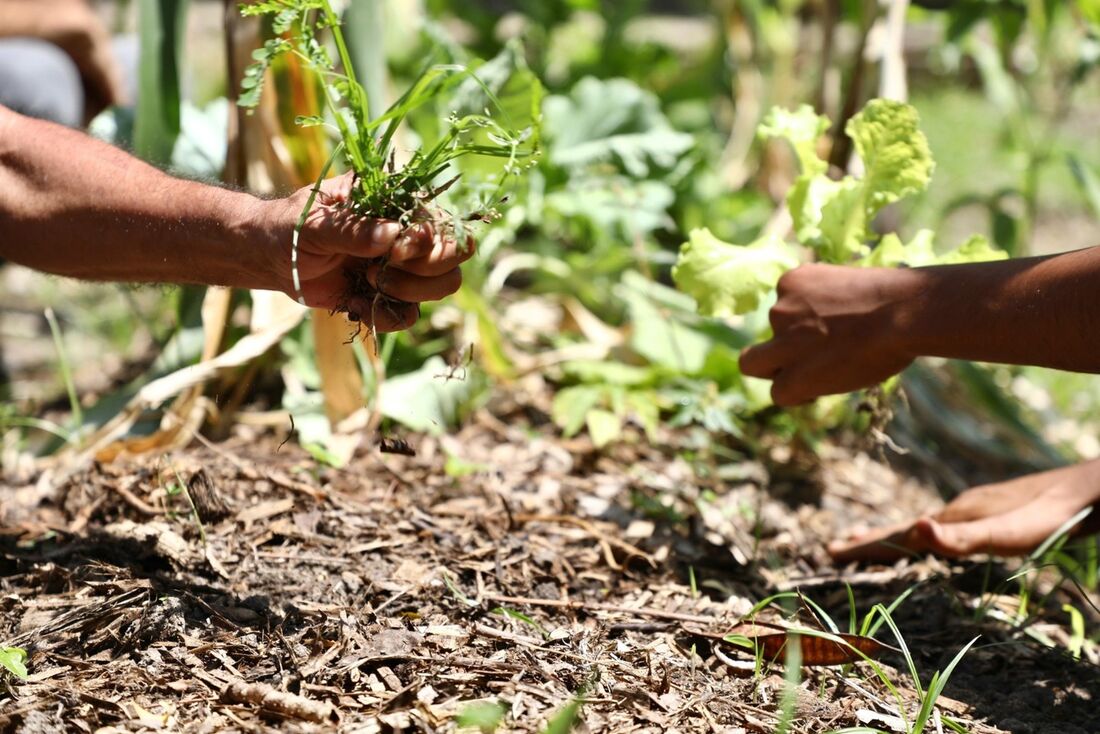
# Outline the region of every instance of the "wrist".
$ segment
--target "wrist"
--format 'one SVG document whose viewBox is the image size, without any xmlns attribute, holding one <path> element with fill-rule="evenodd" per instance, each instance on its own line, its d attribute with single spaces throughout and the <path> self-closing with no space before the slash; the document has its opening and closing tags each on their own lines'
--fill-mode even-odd
<svg viewBox="0 0 1100 734">
<path fill-rule="evenodd" d="M 295 219 L 284 199 L 261 199 L 245 194 L 240 194 L 243 200 L 236 203 L 235 228 L 239 245 L 248 255 L 250 288 L 288 292 L 292 291 L 290 255 Z"/>
<path fill-rule="evenodd" d="M 927 269 L 912 269 L 908 268 L 888 269 L 877 270 L 879 277 L 874 285 L 881 307 L 875 310 L 881 337 L 889 351 L 910 361 L 924 355 L 925 326 L 930 307 L 930 293 L 933 284 Z"/>
</svg>

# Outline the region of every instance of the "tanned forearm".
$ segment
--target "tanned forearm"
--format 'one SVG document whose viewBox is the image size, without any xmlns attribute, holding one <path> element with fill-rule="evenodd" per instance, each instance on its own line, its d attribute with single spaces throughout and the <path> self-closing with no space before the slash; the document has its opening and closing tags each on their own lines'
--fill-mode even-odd
<svg viewBox="0 0 1100 734">
<path fill-rule="evenodd" d="M 285 282 L 284 268 L 268 214 L 268 204 L 250 195 L 174 178 L 117 149 L 60 126 L 23 117 L 0 107 L 0 257 L 50 273 L 92 280 L 210 284 L 251 288 L 273 288 Z"/>
<path fill-rule="evenodd" d="M 33 3 L 22 0 L 0 0 L 0 37 L 35 37 L 39 36 L 42 24 L 41 20 L 42 12 L 41 8 L 36 8 Z"/>
<path fill-rule="evenodd" d="M 913 269 L 904 276 L 911 295 L 898 306 L 899 337 L 905 349 L 914 356 L 934 356 L 1001 363 L 1034 365 L 1081 372 L 1100 373 L 1100 247 L 1048 257 L 1020 259 L 991 263 Z"/>
</svg>

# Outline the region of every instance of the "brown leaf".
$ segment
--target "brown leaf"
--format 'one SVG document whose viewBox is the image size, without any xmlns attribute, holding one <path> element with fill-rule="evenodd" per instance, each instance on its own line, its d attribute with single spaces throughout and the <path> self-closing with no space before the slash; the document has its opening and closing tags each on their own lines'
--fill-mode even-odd
<svg viewBox="0 0 1100 734">
<path fill-rule="evenodd" d="M 872 638 L 858 635 L 844 634 L 831 635 L 832 639 L 827 639 L 821 636 L 791 632 L 772 633 L 749 638 L 762 650 L 764 659 L 771 661 L 784 660 L 788 639 L 800 642 L 802 665 L 806 667 L 840 665 L 858 662 L 867 658 L 876 659 L 889 647 Z"/>
</svg>

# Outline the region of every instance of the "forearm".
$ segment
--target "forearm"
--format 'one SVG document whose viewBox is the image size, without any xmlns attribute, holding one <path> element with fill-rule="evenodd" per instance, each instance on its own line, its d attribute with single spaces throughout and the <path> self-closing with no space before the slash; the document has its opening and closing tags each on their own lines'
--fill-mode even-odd
<svg viewBox="0 0 1100 734">
<path fill-rule="evenodd" d="M 1050 257 L 1021 259 L 990 263 L 914 269 L 910 278 L 916 289 L 904 307 L 900 328 L 908 350 L 915 356 L 935 356 L 1002 363 L 1035 365 L 1074 371 L 1100 373 L 1100 247 Z"/>
<path fill-rule="evenodd" d="M 0 0 L 0 38 L 7 37 L 38 37 L 41 32 L 41 24 L 42 9 L 34 7 L 34 3 L 23 0 Z"/>
<path fill-rule="evenodd" d="M 264 215 L 267 206 L 252 196 L 171 177 L 119 150 L 62 127 L 26 118 L 0 108 L 0 257 L 55 274 L 93 280 L 210 284 L 265 289 L 277 285 L 278 249 Z"/>
</svg>

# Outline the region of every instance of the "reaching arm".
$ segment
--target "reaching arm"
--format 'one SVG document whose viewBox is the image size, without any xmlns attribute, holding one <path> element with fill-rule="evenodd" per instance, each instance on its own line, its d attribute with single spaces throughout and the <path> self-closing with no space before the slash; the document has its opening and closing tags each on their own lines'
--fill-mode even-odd
<svg viewBox="0 0 1100 734">
<path fill-rule="evenodd" d="M 50 273 L 93 280 L 206 284 L 292 292 L 290 254 L 293 230 L 309 192 L 306 188 L 285 199 L 262 200 L 248 194 L 174 178 L 113 147 L 57 125 L 22 117 L 0 106 L 0 257 Z M 319 197 L 301 237 L 299 266 L 306 303 L 321 308 L 349 307 L 341 300 L 346 287 L 344 271 L 354 260 L 387 255 L 392 271 L 386 276 L 383 291 L 409 303 L 439 299 L 453 292 L 462 280 L 458 266 L 473 250 L 436 236 L 427 226 L 402 230 L 396 223 L 349 217 L 341 206 L 350 178 L 326 181 L 326 196 Z M 390 322 L 377 324 L 380 330 L 408 327 L 416 317 L 415 305 L 401 313 L 386 315 Z"/>
<path fill-rule="evenodd" d="M 846 392 L 876 384 L 906 367 L 915 357 L 930 356 L 1042 366 L 1082 372 L 1100 372 L 1100 247 L 1055 256 L 976 264 L 910 269 L 861 269 L 819 265 L 804 266 L 785 275 L 780 282 L 778 302 L 771 312 L 774 339 L 745 351 L 740 359 L 744 374 L 773 380 L 773 398 L 782 405 L 800 404 L 826 394 Z"/>
</svg>

